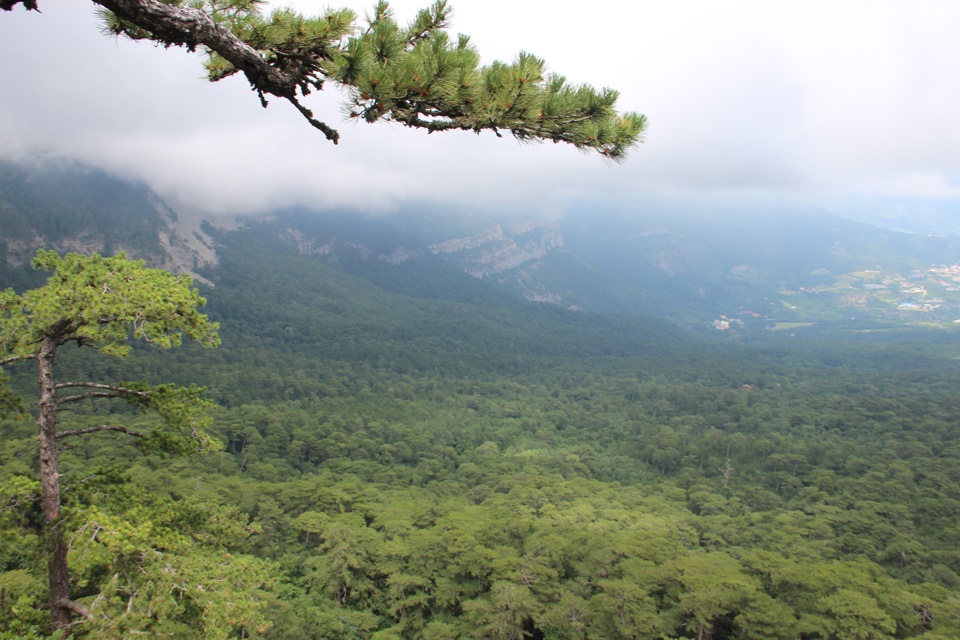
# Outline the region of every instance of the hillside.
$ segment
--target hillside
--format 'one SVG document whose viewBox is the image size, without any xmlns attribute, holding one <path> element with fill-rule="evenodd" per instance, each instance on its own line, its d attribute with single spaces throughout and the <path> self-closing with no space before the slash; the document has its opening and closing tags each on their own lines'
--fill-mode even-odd
<svg viewBox="0 0 960 640">
<path fill-rule="evenodd" d="M 209 239 L 201 227 L 201 221 L 187 212 L 175 212 L 145 186 L 117 179 L 98 170 L 70 163 L 53 162 L 28 165 L 0 160 L 0 278 L 7 282 L 20 282 L 26 266 L 39 247 L 60 251 L 99 252 L 108 256 L 124 250 L 130 258 L 145 259 L 149 264 L 166 269 L 192 272 L 216 257 Z"/>
<path fill-rule="evenodd" d="M 30 191 L 15 179 L 4 182 L 3 227 L 1 287 L 36 284 L 22 257 L 32 242 L 68 248 L 125 249 L 156 264 L 196 271 L 211 316 L 222 324 L 223 345 L 212 352 L 192 345 L 162 353 L 140 344 L 125 361 L 82 349 L 60 350 L 61 379 L 128 380 L 202 384 L 216 405 L 208 431 L 223 448 L 177 457 L 161 455 L 119 432 L 72 438 L 60 453 L 65 519 L 75 597 L 93 613 L 74 628 L 76 638 L 219 638 L 612 640 L 949 639 L 960 636 L 955 604 L 960 582 L 960 431 L 956 430 L 960 350 L 950 332 L 921 331 L 889 318 L 896 331 L 753 343 L 713 340 L 637 310 L 688 319 L 756 299 L 770 283 L 799 290 L 861 265 L 856 246 L 890 257 L 889 270 L 918 268 L 941 245 L 811 218 L 841 251 L 828 250 L 810 227 L 784 229 L 717 220 L 714 227 L 680 216 L 636 218 L 601 214 L 549 223 L 525 223 L 406 214 L 383 219 L 285 210 L 228 227 L 190 222 L 135 188 L 114 190 L 103 174 L 86 173 Z M 36 426 L 30 415 L 10 414 L 0 427 L 0 638 L 45 637 L 45 565 L 38 519 Z M 155 417 L 99 400 L 62 413 L 62 429 L 81 429 L 108 419 L 139 429 L 156 425 Z M 4 367 L 28 408 L 33 406 L 33 367 Z M 124 223 L 100 223 L 89 207 L 126 202 Z M 73 194 L 83 206 L 73 219 L 60 220 L 55 206 Z M 176 238 L 197 259 L 176 262 L 161 238 Z M 46 198 L 51 214 L 33 220 L 25 211 Z"/>
</svg>

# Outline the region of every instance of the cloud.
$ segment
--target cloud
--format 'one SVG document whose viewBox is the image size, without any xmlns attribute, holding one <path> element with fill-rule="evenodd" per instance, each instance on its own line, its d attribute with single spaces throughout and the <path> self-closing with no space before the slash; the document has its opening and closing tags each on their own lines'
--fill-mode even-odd
<svg viewBox="0 0 960 640">
<path fill-rule="evenodd" d="M 42 0 L 43 14 L 15 11 L 0 18 L 0 155 L 59 153 L 145 180 L 164 196 L 197 208 L 225 213 L 292 204 L 388 210 L 405 201 L 435 201 L 451 208 L 500 208 L 557 211 L 573 200 L 636 198 L 644 194 L 759 192 L 815 201 L 851 193 L 956 197 L 960 163 L 960 75 L 954 70 L 960 47 L 950 28 L 960 22 L 960 4 L 945 0 L 917 2 L 840 0 L 782 3 L 685 1 L 661 3 L 597 0 L 574 11 L 562 11 L 544 0 L 487 0 L 483 3 L 454 0 L 454 30 L 468 33 L 486 60 L 512 58 L 521 48 L 541 56 L 572 81 L 619 88 L 621 109 L 645 112 L 652 123 L 647 140 L 619 167 L 560 145 L 520 145 L 512 140 L 459 132 L 430 135 L 394 126 L 343 123 L 336 90 L 310 97 L 310 108 L 342 131 L 341 145 L 332 146 L 287 105 L 275 102 L 265 112 L 240 77 L 212 85 L 203 80 L 198 55 L 101 36 L 88 4 L 74 0 Z M 402 21 L 411 19 L 422 0 L 395 0 L 391 4 Z M 316 13 L 328 3 L 302 0 L 291 4 Z M 373 3 L 346 2 L 362 15 Z"/>
</svg>

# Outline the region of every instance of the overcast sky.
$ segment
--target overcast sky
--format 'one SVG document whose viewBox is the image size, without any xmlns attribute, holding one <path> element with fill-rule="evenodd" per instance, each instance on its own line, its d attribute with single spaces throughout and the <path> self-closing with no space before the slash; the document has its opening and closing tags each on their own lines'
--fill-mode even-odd
<svg viewBox="0 0 960 640">
<path fill-rule="evenodd" d="M 277 101 L 265 111 L 240 76 L 213 85 L 204 80 L 199 55 L 102 36 L 91 4 L 80 0 L 39 0 L 43 13 L 0 12 L 0 156 L 65 155 L 147 182 L 167 199 L 209 211 L 228 212 L 298 204 L 320 207 L 351 206 L 387 211 L 406 201 L 431 201 L 453 209 L 486 208 L 559 212 L 572 203 L 598 199 L 621 202 L 650 195 L 754 194 L 824 205 L 889 196 L 960 204 L 960 2 L 953 0 L 807 0 L 801 1 L 613 0 L 562 3 L 555 0 L 453 0 L 453 31 L 468 34 L 486 61 L 512 58 L 520 49 L 534 53 L 570 80 L 619 89 L 621 110 L 645 112 L 651 122 L 647 138 L 621 166 L 561 145 L 521 145 L 512 139 L 458 132 L 431 135 L 393 125 L 343 123 L 340 96 L 332 87 L 306 101 L 319 117 L 341 129 L 341 144 L 332 146 L 288 105 Z M 362 15 L 374 2 L 289 2 L 312 14 L 329 4 L 350 6 Z M 398 17 L 406 23 L 427 0 L 393 1 Z"/>
</svg>

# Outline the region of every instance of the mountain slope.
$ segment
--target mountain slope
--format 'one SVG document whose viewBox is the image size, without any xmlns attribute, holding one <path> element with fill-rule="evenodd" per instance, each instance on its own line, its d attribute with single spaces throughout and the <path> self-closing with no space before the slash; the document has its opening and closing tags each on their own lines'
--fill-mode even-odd
<svg viewBox="0 0 960 640">
<path fill-rule="evenodd" d="M 754 339 L 775 328 L 828 327 L 859 330 L 908 326 L 949 326 L 960 317 L 960 240 L 904 234 L 842 219 L 817 210 L 766 206 L 638 203 L 629 211 L 581 209 L 554 221 L 508 218 L 491 213 L 468 216 L 415 208 L 388 216 L 370 217 L 347 211 L 280 210 L 235 220 L 203 218 L 170 208 L 144 186 L 126 183 L 94 170 L 63 164 L 28 166 L 0 162 L 0 281 L 21 288 L 39 280 L 22 269 L 37 247 L 110 253 L 122 250 L 155 266 L 215 279 L 224 273 L 209 270 L 232 234 L 243 228 L 274 239 L 289 249 L 381 289 L 415 298 L 497 306 L 505 292 L 518 299 L 589 313 L 623 313 L 663 318 L 706 332 L 718 330 Z"/>
<path fill-rule="evenodd" d="M 235 331 L 236 339 L 255 340 L 271 348 L 318 357 L 375 363 L 393 360 L 415 362 L 417 368 L 439 370 L 496 368 L 525 359 L 577 356 L 615 356 L 668 350 L 687 339 L 682 332 L 663 322 L 650 319 L 620 319 L 574 313 L 551 305 L 533 305 L 519 300 L 438 262 L 433 272 L 416 269 L 387 272 L 394 277 L 399 273 L 406 277 L 408 292 L 391 278 L 384 287 L 374 277 L 359 277 L 297 252 L 280 241 L 254 228 L 221 235 L 220 260 L 218 266 L 205 272 L 217 286 L 208 293 L 210 314 L 223 321 L 225 343 Z M 468 285 L 469 292 L 439 296 L 424 295 L 415 285 L 418 277 L 435 277 L 438 281 Z"/>
<path fill-rule="evenodd" d="M 24 275 L 19 268 L 28 263 L 39 247 L 60 251 L 97 252 L 110 255 L 124 250 L 130 258 L 144 259 L 150 265 L 175 271 L 195 272 L 198 267 L 216 259 L 209 238 L 195 217 L 174 211 L 146 186 L 117 179 L 101 171 L 70 163 L 52 162 L 29 165 L 0 160 L 0 278 L 7 282 L 35 283 L 36 279 Z"/>
</svg>

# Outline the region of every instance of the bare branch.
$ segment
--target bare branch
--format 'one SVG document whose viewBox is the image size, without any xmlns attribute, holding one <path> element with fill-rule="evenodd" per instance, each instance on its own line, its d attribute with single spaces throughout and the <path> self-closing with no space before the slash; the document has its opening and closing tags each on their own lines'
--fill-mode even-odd
<svg viewBox="0 0 960 640">
<path fill-rule="evenodd" d="M 337 144 L 339 140 L 339 133 L 324 123 L 316 119 L 313 115 L 312 111 L 301 104 L 296 97 L 287 96 L 287 98 L 313 127 L 323 132 L 327 139 Z"/>
<path fill-rule="evenodd" d="M 87 608 L 80 604 L 72 600 L 64 598 L 59 601 L 59 606 L 69 610 L 89 620 L 93 620 L 93 616 Z"/>
<path fill-rule="evenodd" d="M 134 437 L 145 438 L 145 434 L 135 431 L 123 426 L 117 425 L 99 425 L 97 426 L 59 432 L 57 435 L 58 440 L 66 437 L 93 433 L 105 431 L 118 431 Z"/>
</svg>

